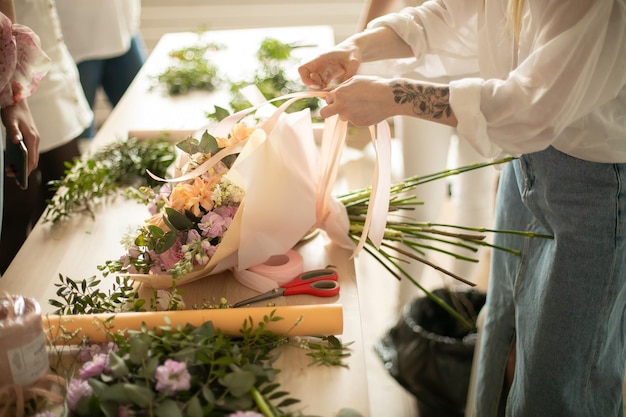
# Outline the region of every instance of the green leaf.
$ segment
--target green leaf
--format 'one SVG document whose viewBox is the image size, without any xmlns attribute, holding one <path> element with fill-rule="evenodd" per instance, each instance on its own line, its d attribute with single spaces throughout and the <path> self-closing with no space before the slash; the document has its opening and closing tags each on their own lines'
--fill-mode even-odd
<svg viewBox="0 0 626 417">
<path fill-rule="evenodd" d="M 202 395 L 205 400 L 210 404 L 215 404 L 216 400 L 215 396 L 211 389 L 208 386 L 204 385 L 202 387 Z"/>
<path fill-rule="evenodd" d="M 199 147 L 197 139 L 196 139 L 191 136 L 189 136 L 189 137 L 182 141 L 177 143 L 176 146 L 184 152 L 191 155 L 199 152 Z"/>
<path fill-rule="evenodd" d="M 148 356 L 150 346 L 148 341 L 144 341 L 141 337 L 134 337 L 129 340 L 129 348 L 130 346 L 129 354 L 129 358 L 132 363 L 137 365 L 142 363 Z"/>
<path fill-rule="evenodd" d="M 193 396 L 188 403 L 186 410 L 187 416 L 192 417 L 203 417 L 203 412 L 200 401 L 197 396 Z"/>
<path fill-rule="evenodd" d="M 159 358 L 155 356 L 152 356 L 145 360 L 144 366 L 138 371 L 137 375 L 142 378 L 146 379 L 150 379 L 155 372 L 160 363 L 159 362 Z"/>
<path fill-rule="evenodd" d="M 154 225 L 148 225 L 146 226 L 148 230 L 153 237 L 162 237 L 165 233 L 162 229 Z"/>
<path fill-rule="evenodd" d="M 144 386 L 128 383 L 124 383 L 124 389 L 128 397 L 133 403 L 142 408 L 148 407 L 153 400 L 154 394 L 152 390 Z"/>
<path fill-rule="evenodd" d="M 97 396 L 102 396 L 105 391 L 107 390 L 108 386 L 108 385 L 94 378 L 90 378 L 88 381 L 89 385 L 92 387 L 93 393 Z"/>
<path fill-rule="evenodd" d="M 209 117 L 211 117 L 217 120 L 217 121 L 221 121 L 222 120 L 230 115 L 230 112 L 226 109 L 219 106 L 214 106 L 214 112 L 209 115 Z"/>
<path fill-rule="evenodd" d="M 347 409 L 343 408 L 345 409 L 341 409 L 337 415 L 337 417 L 363 417 L 361 413 L 360 413 L 355 410 L 351 409 Z"/>
<path fill-rule="evenodd" d="M 205 131 L 202 136 L 199 146 L 201 153 L 213 155 L 219 151 L 219 147 L 217 141 L 214 136 Z"/>
<path fill-rule="evenodd" d="M 169 207 L 166 207 L 167 218 L 169 222 L 176 230 L 183 231 L 191 229 L 194 225 L 192 221 L 185 216 L 179 212 Z"/>
<path fill-rule="evenodd" d="M 129 398 L 125 391 L 123 383 L 117 383 L 112 385 L 108 385 L 106 389 L 102 393 L 99 397 L 101 402 L 115 402 L 119 404 L 125 403 L 129 401 Z"/>
<path fill-rule="evenodd" d="M 122 378 L 129 374 L 129 370 L 124 360 L 114 352 L 109 352 L 109 360 L 108 365 L 110 369 L 110 374 L 117 378 Z"/>
<path fill-rule="evenodd" d="M 154 245 L 154 249 L 157 254 L 163 253 L 174 245 L 178 238 L 178 233 L 171 230 L 164 235 L 163 238 L 159 239 Z"/>
<path fill-rule="evenodd" d="M 183 417 L 182 411 L 179 406 L 175 401 L 170 399 L 166 399 L 155 407 L 155 415 L 158 417 Z"/>
<path fill-rule="evenodd" d="M 233 372 L 226 375 L 222 378 L 220 382 L 230 390 L 233 396 L 238 397 L 242 396 L 250 392 L 251 389 L 254 385 L 256 380 L 255 376 L 251 372 L 239 370 Z"/>
</svg>

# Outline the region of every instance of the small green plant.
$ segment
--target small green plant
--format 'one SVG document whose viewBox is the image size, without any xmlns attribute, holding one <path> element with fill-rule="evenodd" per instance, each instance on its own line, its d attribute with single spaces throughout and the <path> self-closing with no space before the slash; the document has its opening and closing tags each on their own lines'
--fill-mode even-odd
<svg viewBox="0 0 626 417">
<path fill-rule="evenodd" d="M 286 70 L 289 64 L 294 64 L 292 53 L 295 48 L 307 47 L 307 45 L 288 44 L 272 38 L 265 38 L 261 43 L 257 53 L 257 59 L 259 63 L 259 67 L 252 78 L 238 81 L 231 81 L 230 90 L 233 97 L 230 104 L 234 111 L 244 110 L 252 105 L 240 92 L 241 88 L 251 85 L 255 85 L 267 100 L 273 99 L 292 92 L 301 91 L 305 89 L 302 83 L 289 77 Z M 314 110 L 319 109 L 319 99 L 315 98 L 297 101 L 287 111 L 294 112 L 307 108 Z M 283 101 L 277 101 L 273 104 L 280 105 Z"/>
<path fill-rule="evenodd" d="M 155 77 L 158 85 L 164 85 L 169 95 L 180 95 L 196 90 L 213 91 L 223 82 L 219 76 L 217 66 L 211 62 L 208 55 L 212 51 L 218 51 L 224 46 L 214 43 L 207 42 L 203 43 L 199 42 L 197 44 L 175 50 L 170 53 L 170 57 L 174 62 L 162 72 Z"/>
<path fill-rule="evenodd" d="M 168 167 L 175 161 L 175 145 L 165 138 L 146 139 L 130 138 L 109 144 L 91 155 L 71 161 L 65 163 L 66 170 L 63 178 L 50 182 L 50 188 L 56 192 L 53 198 L 48 201 L 48 205 L 44 215 L 45 220 L 55 223 L 79 212 L 86 212 L 95 217 L 93 209 L 96 204 L 120 194 L 120 189 L 147 186 L 154 186 L 158 184 L 147 174 L 147 170 L 159 176 L 164 176 Z"/>
</svg>

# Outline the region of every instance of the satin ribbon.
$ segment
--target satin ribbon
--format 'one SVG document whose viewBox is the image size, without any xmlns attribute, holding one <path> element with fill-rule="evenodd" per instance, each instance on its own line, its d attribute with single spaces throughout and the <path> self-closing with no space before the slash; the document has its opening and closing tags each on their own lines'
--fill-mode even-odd
<svg viewBox="0 0 626 417">
<path fill-rule="evenodd" d="M 303 260 L 301 255 L 293 250 L 289 250 L 286 254 L 273 256 L 264 263 L 245 270 L 239 270 L 233 269 L 232 272 L 238 282 L 258 292 L 266 292 L 278 287 L 283 284 L 290 281 L 303 271 Z"/>
</svg>

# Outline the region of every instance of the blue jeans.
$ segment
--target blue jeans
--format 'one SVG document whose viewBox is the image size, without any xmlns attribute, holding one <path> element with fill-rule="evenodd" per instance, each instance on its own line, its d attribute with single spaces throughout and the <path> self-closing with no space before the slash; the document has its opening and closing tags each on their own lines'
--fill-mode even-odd
<svg viewBox="0 0 626 417">
<path fill-rule="evenodd" d="M 145 55 L 141 38 L 139 35 L 132 38 L 131 44 L 129 50 L 121 56 L 104 59 L 87 60 L 77 64 L 80 77 L 80 81 L 87 100 L 93 111 L 97 90 L 101 86 L 113 108 L 117 104 L 139 71 L 145 61 Z M 92 122 L 92 126 L 87 129 L 80 137 L 93 137 L 95 134 L 95 126 Z"/>
<path fill-rule="evenodd" d="M 504 167 L 497 196 L 496 229 L 529 230 L 552 235 L 555 239 L 525 238 L 508 235 L 496 235 L 495 244 L 522 250 L 520 257 L 496 250 L 492 254 L 491 274 L 487 296 L 486 313 L 477 372 L 475 417 L 491 417 L 501 415 L 516 417 L 560 416 L 567 417 L 606 417 L 623 416 L 622 388 L 626 361 L 626 164 L 602 164 L 573 158 L 552 148 L 524 156 Z M 509 393 L 502 390 L 507 356 L 514 342 L 516 349 L 515 375 Z"/>
</svg>

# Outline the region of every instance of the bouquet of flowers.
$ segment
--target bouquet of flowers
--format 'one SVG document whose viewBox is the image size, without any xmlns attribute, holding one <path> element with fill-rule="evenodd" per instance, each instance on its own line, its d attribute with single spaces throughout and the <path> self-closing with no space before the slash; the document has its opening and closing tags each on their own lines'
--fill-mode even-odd
<svg viewBox="0 0 626 417">
<path fill-rule="evenodd" d="M 173 278 L 178 278 L 193 271 L 197 267 L 206 265 L 216 252 L 243 199 L 244 190 L 225 177 L 234 159 L 224 159 L 205 172 L 191 179 L 173 183 L 165 183 L 157 193 L 151 188 L 143 188 L 152 216 L 146 220 L 146 225 L 140 228 L 137 235 L 125 239 L 126 253 L 118 262 L 108 264 L 115 270 L 128 272 L 132 274 L 171 274 Z M 244 121 L 234 126 L 226 138 L 216 138 L 205 132 L 199 141 L 191 137 L 176 146 L 185 152 L 185 167 L 179 168 L 184 171 L 193 170 L 205 162 L 214 154 L 226 147 L 247 139 L 254 129 L 248 127 Z"/>
<path fill-rule="evenodd" d="M 181 284 L 233 268 L 241 270 L 263 263 L 272 256 L 285 254 L 313 228 L 324 229 L 336 244 L 354 249 L 354 244 L 348 235 L 349 221 L 344 205 L 331 195 L 342 145 L 341 138 L 345 137 L 346 129 L 329 128 L 320 153 L 314 139 L 310 113 L 308 109 L 293 113 L 284 112 L 293 102 L 319 93 L 294 93 L 269 116 L 258 122 L 250 115 L 256 108 L 267 107 L 267 103 L 238 112 L 220 121 L 211 133 L 205 132 L 200 139 L 189 138 L 178 146 L 183 152 L 177 163 L 174 177 L 167 180 L 159 192 L 147 193 L 153 214 L 136 234 L 125 239 L 126 252 L 119 260 L 106 262 L 109 272 L 124 273 L 134 280 L 144 282 L 157 289 L 171 288 L 174 283 Z"/>
</svg>

